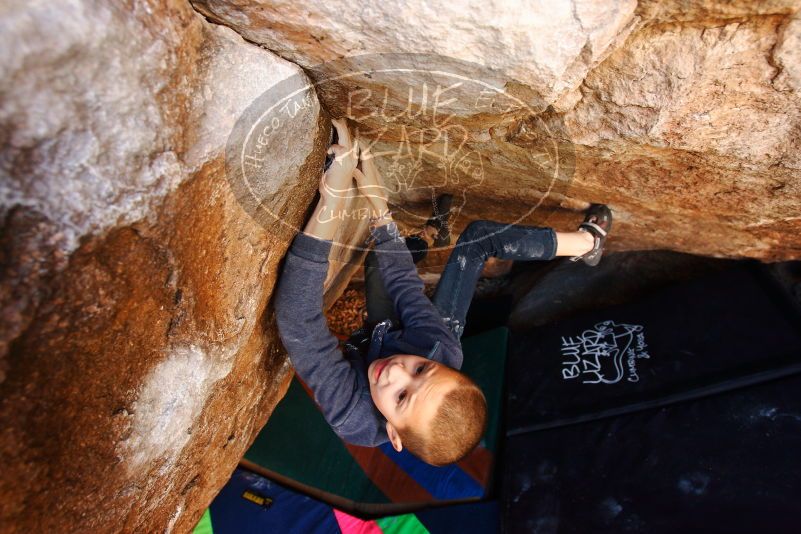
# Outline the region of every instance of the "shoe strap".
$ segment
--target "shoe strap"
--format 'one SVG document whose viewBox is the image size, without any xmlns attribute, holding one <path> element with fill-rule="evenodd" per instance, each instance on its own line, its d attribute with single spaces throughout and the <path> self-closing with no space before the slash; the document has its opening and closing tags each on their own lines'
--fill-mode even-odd
<svg viewBox="0 0 801 534">
<path fill-rule="evenodd" d="M 605 230 L 595 223 L 591 222 L 584 222 L 579 226 L 589 228 L 596 230 L 602 237 L 606 237 L 607 233 Z"/>
</svg>

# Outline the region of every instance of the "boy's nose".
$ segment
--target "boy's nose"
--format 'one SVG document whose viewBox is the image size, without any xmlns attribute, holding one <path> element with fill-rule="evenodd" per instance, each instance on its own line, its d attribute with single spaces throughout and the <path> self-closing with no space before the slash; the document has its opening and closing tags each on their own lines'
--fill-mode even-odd
<svg viewBox="0 0 801 534">
<path fill-rule="evenodd" d="M 410 374 L 401 363 L 392 363 L 386 371 L 388 375 L 389 382 L 390 384 L 399 385 L 403 382 L 406 382 L 410 376 Z"/>
</svg>

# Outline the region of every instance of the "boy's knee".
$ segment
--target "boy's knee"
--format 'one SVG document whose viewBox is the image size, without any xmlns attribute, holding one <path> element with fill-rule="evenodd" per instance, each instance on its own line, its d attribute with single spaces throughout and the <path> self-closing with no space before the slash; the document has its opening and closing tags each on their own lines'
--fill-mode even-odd
<svg viewBox="0 0 801 534">
<path fill-rule="evenodd" d="M 472 258 L 484 260 L 489 256 L 493 254 L 491 242 L 489 244 L 489 239 L 499 226 L 499 223 L 488 220 L 474 220 L 469 223 L 459 237 L 457 243 L 462 253 Z"/>
<path fill-rule="evenodd" d="M 459 237 L 459 241 L 474 241 L 485 235 L 486 235 L 486 225 L 487 221 L 483 220 L 474 220 L 469 223 Z"/>
</svg>

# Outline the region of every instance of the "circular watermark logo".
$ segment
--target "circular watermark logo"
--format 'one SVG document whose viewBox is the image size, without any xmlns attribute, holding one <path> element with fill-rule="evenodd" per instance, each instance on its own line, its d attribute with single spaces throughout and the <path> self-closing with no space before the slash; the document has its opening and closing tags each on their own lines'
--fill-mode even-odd
<svg viewBox="0 0 801 534">
<path fill-rule="evenodd" d="M 378 169 L 387 204 L 405 235 L 426 241 L 428 250 L 449 249 L 457 243 L 433 242 L 432 218 L 446 221 L 451 228 L 464 226 L 469 220 L 493 218 L 503 220 L 496 233 L 511 225 L 533 220 L 543 223 L 568 189 L 575 169 L 575 152 L 560 117 L 521 84 L 517 84 L 488 67 L 443 56 L 422 54 L 380 54 L 351 57 L 321 64 L 268 89 L 239 117 L 226 146 L 226 174 L 240 204 L 264 227 L 284 227 L 291 235 L 300 230 L 287 222 L 286 211 L 295 207 L 287 177 L 298 175 L 298 161 L 320 161 L 319 168 L 310 170 L 323 175 L 323 154 L 311 159 L 307 154 L 316 149 L 314 139 L 318 126 L 319 101 L 330 117 L 347 119 L 351 136 L 367 147 Z M 346 199 L 340 212 L 326 215 L 349 223 L 368 220 L 372 209 L 354 182 L 352 189 L 338 192 Z M 338 245 L 358 251 L 370 247 L 360 236 L 350 235 L 338 239 Z M 437 199 L 444 194 L 451 196 L 449 213 L 440 213 Z"/>
</svg>

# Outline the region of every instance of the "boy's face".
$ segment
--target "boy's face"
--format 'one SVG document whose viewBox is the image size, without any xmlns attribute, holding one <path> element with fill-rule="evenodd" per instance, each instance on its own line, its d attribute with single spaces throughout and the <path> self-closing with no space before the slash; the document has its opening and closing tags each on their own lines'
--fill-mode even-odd
<svg viewBox="0 0 801 534">
<path fill-rule="evenodd" d="M 459 373 L 449 367 L 421 356 L 399 354 L 374 361 L 368 368 L 368 377 L 372 399 L 389 424 L 387 429 L 394 446 L 398 447 L 393 438 L 393 429 L 413 427 L 422 433 L 429 428 L 430 423 L 436 414 L 443 399 L 449 392 L 458 386 Z"/>
</svg>

